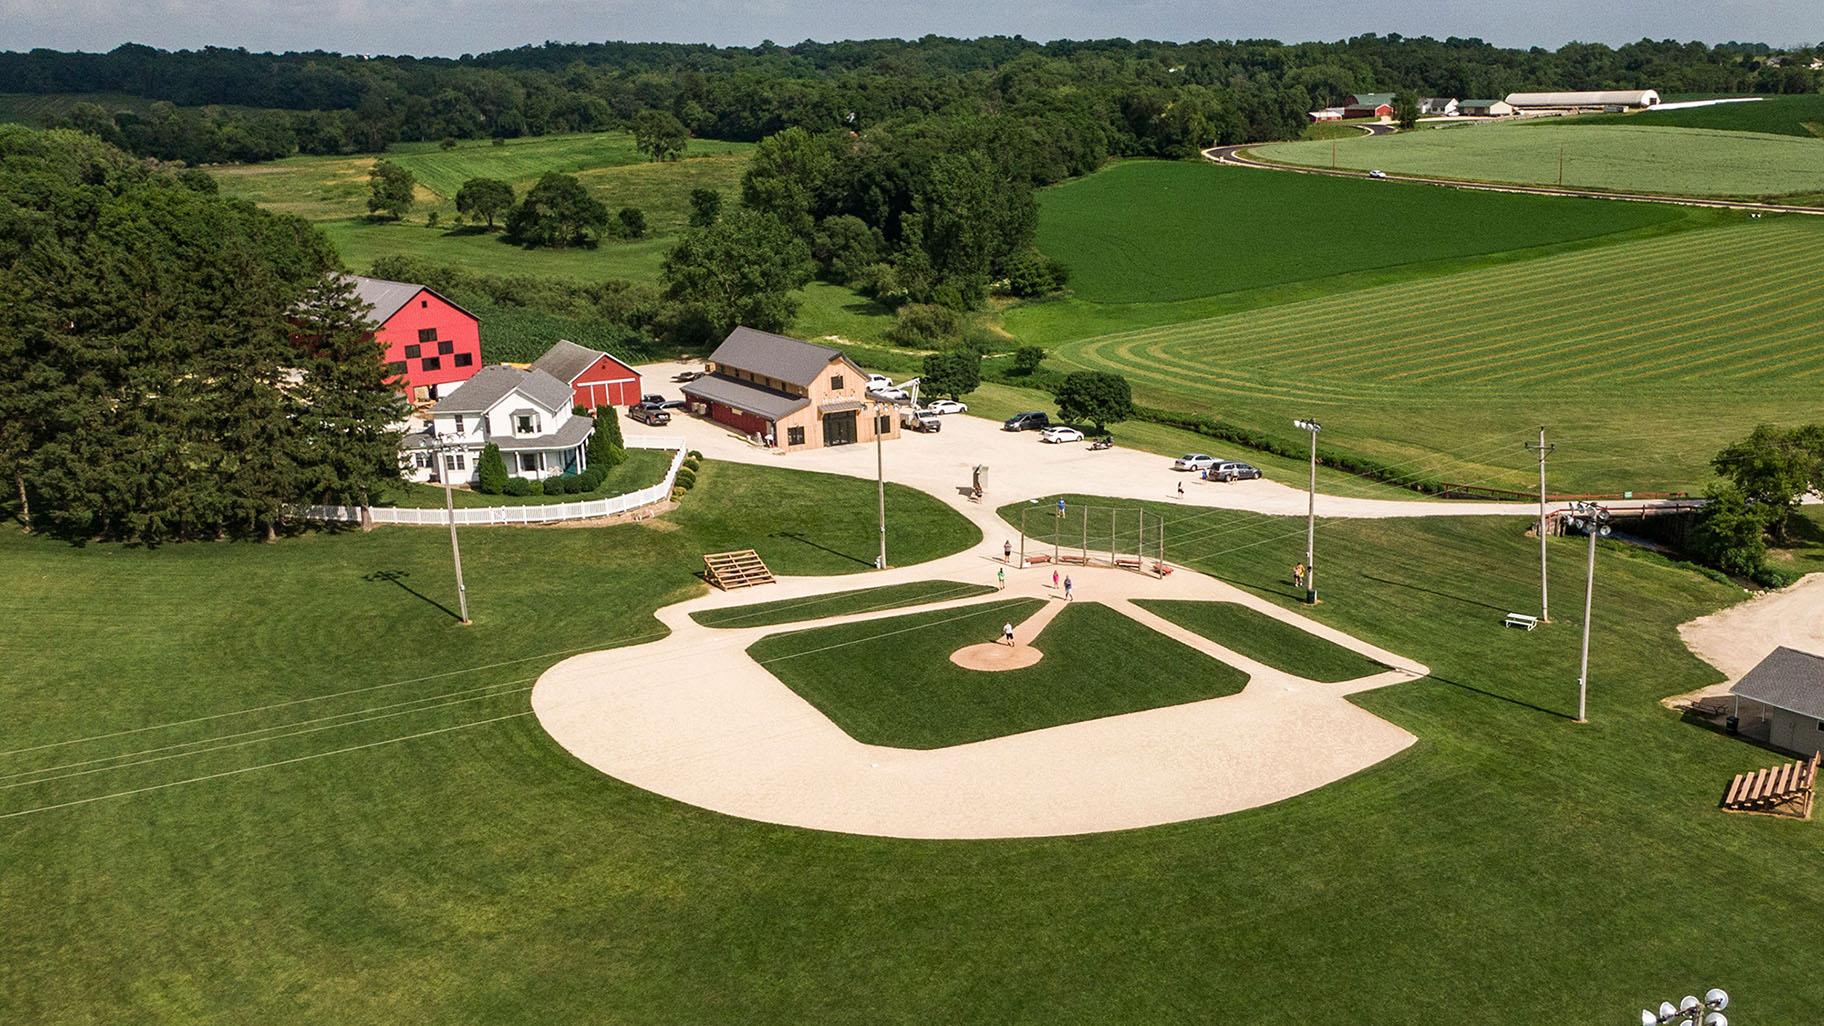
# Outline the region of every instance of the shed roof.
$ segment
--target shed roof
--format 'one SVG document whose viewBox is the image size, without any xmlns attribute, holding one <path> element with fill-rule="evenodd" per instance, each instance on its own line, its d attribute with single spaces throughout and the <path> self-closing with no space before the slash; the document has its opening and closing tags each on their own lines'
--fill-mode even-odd
<svg viewBox="0 0 1824 1026">
<path fill-rule="evenodd" d="M 414 298 L 419 292 L 427 291 L 452 307 L 473 319 L 474 315 L 435 291 L 421 284 L 392 281 L 357 275 L 350 275 L 357 297 L 373 308 L 375 320 L 382 325 Z"/>
<path fill-rule="evenodd" d="M 1776 708 L 1814 718 L 1824 719 L 1824 657 L 1780 646 L 1758 664 L 1731 688 L 1733 694 Z"/>
<path fill-rule="evenodd" d="M 594 427 L 593 419 L 586 416 L 576 416 L 568 420 L 555 431 L 544 434 L 527 436 L 515 435 L 497 435 L 489 439 L 503 452 L 538 450 L 566 449 L 580 444 L 588 438 Z"/>
<path fill-rule="evenodd" d="M 1367 107 L 1371 108 L 1386 105 L 1392 105 L 1394 101 L 1394 94 L 1351 94 L 1348 98 L 1347 107 Z"/>
<path fill-rule="evenodd" d="M 540 369 L 524 370 L 503 365 L 494 365 L 483 368 L 451 395 L 439 401 L 433 409 L 432 413 L 486 413 L 508 395 L 516 392 L 525 396 L 551 412 L 560 412 L 571 407 L 573 394 L 569 384 Z"/>
<path fill-rule="evenodd" d="M 604 357 L 613 358 L 605 352 L 582 346 L 568 340 L 560 340 L 530 365 L 533 369 L 544 371 L 568 384 L 573 384 L 580 375 Z"/>
<path fill-rule="evenodd" d="M 807 387 L 821 374 L 831 361 L 843 357 L 841 350 L 740 326 L 735 328 L 708 358 L 719 367 L 729 367 Z"/>
<path fill-rule="evenodd" d="M 686 396 L 720 403 L 757 414 L 768 419 L 777 420 L 809 405 L 808 397 L 790 395 L 713 373 L 697 379 L 682 386 L 681 392 Z"/>
</svg>

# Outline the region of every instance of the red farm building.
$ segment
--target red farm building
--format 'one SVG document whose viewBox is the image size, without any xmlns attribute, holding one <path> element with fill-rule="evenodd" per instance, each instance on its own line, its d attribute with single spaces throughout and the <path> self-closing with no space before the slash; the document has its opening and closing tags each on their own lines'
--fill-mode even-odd
<svg viewBox="0 0 1824 1026">
<path fill-rule="evenodd" d="M 572 387 L 574 404 L 591 409 L 600 406 L 633 406 L 641 401 L 641 379 L 639 373 L 626 363 L 606 353 L 565 340 L 560 340 L 531 366 L 545 372 Z"/>
<path fill-rule="evenodd" d="M 1353 94 L 1345 98 L 1342 118 L 1347 119 L 1375 119 L 1391 117 L 1394 113 L 1394 94 Z"/>
<path fill-rule="evenodd" d="M 478 318 L 423 285 L 352 276 L 358 298 L 372 307 L 372 318 L 379 325 L 374 338 L 385 347 L 385 358 L 400 390 L 414 403 L 430 402 L 448 396 L 482 368 Z"/>
</svg>

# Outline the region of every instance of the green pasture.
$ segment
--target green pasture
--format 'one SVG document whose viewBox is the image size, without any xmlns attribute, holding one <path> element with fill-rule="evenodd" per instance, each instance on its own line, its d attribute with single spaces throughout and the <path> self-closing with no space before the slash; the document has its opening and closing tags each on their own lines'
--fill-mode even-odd
<svg viewBox="0 0 1824 1026">
<path fill-rule="evenodd" d="M 596 773 L 558 748 L 530 717 L 525 688 L 566 653 L 654 639 L 653 608 L 699 591 L 700 554 L 741 541 L 787 574 L 864 569 L 825 551 L 869 548 L 873 497 L 867 482 L 713 463 L 676 518 L 595 530 L 473 530 L 462 533 L 475 626 L 451 618 L 447 534 L 406 528 L 305 536 L 270 545 L 80 546 L 0 533 L 0 702 L 0 908 L 7 910 L 0 1018 L 10 1022 L 567 1023 L 1180 1021 L 1246 1013 L 1249 1023 L 1453 1022 L 1620 1021 L 1642 1002 L 1687 991 L 1697 970 L 1735 995 L 1734 1019 L 1802 1023 L 1813 1011 L 1809 909 L 1824 901 L 1819 824 L 1722 815 L 1714 805 L 1731 774 L 1774 760 L 1767 752 L 1681 722 L 1655 699 L 1719 678 L 1680 647 L 1674 625 L 1738 598 L 1736 590 L 1606 545 L 1601 552 L 1589 725 L 1569 724 L 1577 633 L 1574 616 L 1530 634 L 1500 629 L 1502 612 L 1529 606 L 1536 549 L 1517 520 L 1326 521 L 1319 531 L 1327 600 L 1310 615 L 1431 665 L 1435 676 L 1356 699 L 1418 736 L 1410 751 L 1348 779 L 1273 806 L 1209 820 L 1087 837 L 967 843 L 893 841 L 768 826 L 684 806 Z M 1284 576 L 1303 523 L 1161 504 L 1174 533 L 1205 542 L 1199 563 L 1273 600 L 1293 604 Z M 1693 916 L 1668 916 L 1709 867 L 1754 867 L 1754 880 Z M 1579 543 L 1553 542 L 1554 588 L 1572 595 L 1581 576 Z M 976 533 L 934 513 L 923 556 L 954 550 Z M 862 645 L 860 672 L 891 681 L 902 650 Z"/>
<path fill-rule="evenodd" d="M 1363 272 L 1430 265 L 1442 261 L 1558 245 L 1679 222 L 1686 214 L 1673 207 L 1564 201 L 1553 197 L 1484 194 L 1386 182 L 1343 180 L 1190 162 L 1127 161 L 1042 192 L 1037 242 L 1042 251 L 1068 265 L 1073 296 L 1092 303 L 1143 306 Z M 1357 141 L 1338 141 L 1339 153 Z"/>
<path fill-rule="evenodd" d="M 474 273 L 496 275 L 527 275 L 588 281 L 609 278 L 656 283 L 664 254 L 675 240 L 657 236 L 632 241 L 608 240 L 593 248 L 525 248 L 507 241 L 500 232 L 488 233 L 468 228 L 426 227 L 423 222 L 371 222 L 362 217 L 317 223 L 351 270 L 365 271 L 382 256 L 403 255 L 426 259 Z"/>
<path fill-rule="evenodd" d="M 1375 168 L 1398 174 L 1539 185 L 1560 185 L 1559 162 L 1562 153 L 1562 185 L 1572 188 L 1686 195 L 1776 199 L 1824 192 L 1824 140 L 1763 132 L 1653 126 L 1631 122 L 1627 125 L 1523 122 L 1478 124 L 1445 131 L 1416 132 L 1324 142 L 1273 143 L 1250 151 L 1265 160 L 1323 168 L 1333 166 L 1363 170 Z"/>
<path fill-rule="evenodd" d="M 790 623 L 856 613 L 880 611 L 935 602 L 950 601 L 983 595 L 996 590 L 994 585 L 961 583 L 954 581 L 918 581 L 902 584 L 840 592 L 809 597 L 748 604 L 693 612 L 691 618 L 703 626 L 734 629 Z"/>
<path fill-rule="evenodd" d="M 1315 635 L 1241 605 L 1229 602 L 1208 602 L 1141 600 L 1137 605 L 1229 649 L 1274 668 L 1312 681 L 1329 682 L 1347 681 L 1379 673 L 1387 667 Z"/>
<path fill-rule="evenodd" d="M 1720 104 L 1716 106 L 1670 110 L 1652 110 L 1623 114 L 1584 115 L 1576 119 L 1578 123 L 1657 127 L 1676 127 L 1764 133 L 1808 138 L 1824 136 L 1824 94 L 1804 95 L 1769 95 L 1750 102 Z"/>
<path fill-rule="evenodd" d="M 1212 415 L 1300 442 L 1293 418 L 1314 416 L 1324 424 L 1323 445 L 1388 461 L 1412 476 L 1519 488 L 1536 487 L 1536 463 L 1521 445 L 1543 422 L 1559 445 L 1551 461 L 1552 489 L 1561 491 L 1699 489 L 1709 478 L 1708 459 L 1724 444 L 1761 422 L 1794 423 L 1812 419 L 1811 398 L 1824 376 L 1814 255 L 1824 238 L 1824 223 L 1796 216 L 1693 231 L 1509 265 L 1498 272 L 1466 272 L 1280 305 L 1269 309 L 1116 333 L 1059 346 L 1053 358 L 1058 366 L 1116 370 L 1130 377 L 1141 402 Z"/>
<path fill-rule="evenodd" d="M 867 744 L 920 749 L 948 747 L 1073 722 L 1233 694 L 1247 684 L 1247 675 L 1097 602 L 1080 600 L 1063 609 L 1036 637 L 1017 639 L 1044 652 L 1039 663 L 1020 669 L 991 672 L 962 669 L 948 658 L 958 647 L 996 641 L 1009 621 L 1016 627 L 1043 608 L 1044 600 L 1013 598 L 880 620 L 864 621 L 767 637 L 748 648 L 751 656 L 857 740 Z"/>
</svg>

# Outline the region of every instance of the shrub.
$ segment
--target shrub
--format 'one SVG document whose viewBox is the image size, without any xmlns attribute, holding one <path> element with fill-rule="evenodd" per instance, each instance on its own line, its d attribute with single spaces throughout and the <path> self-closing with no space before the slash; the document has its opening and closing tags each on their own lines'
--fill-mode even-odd
<svg viewBox="0 0 1824 1026">
<path fill-rule="evenodd" d="M 579 477 L 583 483 L 585 492 L 594 492 L 600 488 L 606 476 L 606 470 L 598 466 L 591 466 Z"/>
<path fill-rule="evenodd" d="M 647 219 L 640 208 L 630 206 L 621 208 L 617 214 L 617 234 L 621 237 L 629 239 L 641 239 L 647 234 Z"/>
<path fill-rule="evenodd" d="M 1039 346 L 1020 346 L 1015 351 L 1013 357 L 1013 370 L 1022 375 L 1030 375 L 1036 372 L 1046 357 L 1046 350 Z"/>
<path fill-rule="evenodd" d="M 490 443 L 485 446 L 477 465 L 477 481 L 474 487 L 476 491 L 485 494 L 501 494 L 507 487 L 510 480 L 505 462 L 497 445 Z"/>
<path fill-rule="evenodd" d="M 1764 588 L 1775 589 L 1785 588 L 1798 580 L 1802 575 L 1795 571 L 1780 567 L 1764 564 L 1755 570 L 1750 579 Z"/>
<path fill-rule="evenodd" d="M 677 473 L 674 482 L 676 486 L 687 490 L 694 487 L 696 480 L 696 473 L 689 468 L 681 467 Z"/>
<path fill-rule="evenodd" d="M 957 310 L 933 304 L 908 304 L 900 308 L 895 324 L 887 330 L 886 337 L 897 344 L 913 347 L 934 348 L 960 337 L 964 326 L 964 317 Z"/>
<path fill-rule="evenodd" d="M 504 494 L 517 497 L 522 497 L 534 494 L 533 487 L 535 483 L 523 478 L 510 478 L 506 483 L 503 489 Z"/>
<path fill-rule="evenodd" d="M 455 138 L 446 136 L 440 142 L 440 148 L 445 151 L 453 150 L 457 147 L 458 143 Z"/>
<path fill-rule="evenodd" d="M 1008 263 L 1006 275 L 1006 290 L 1016 297 L 1032 297 L 1041 296 L 1060 290 L 1068 279 L 1068 273 L 1062 264 L 1031 249 L 1014 256 Z"/>
<path fill-rule="evenodd" d="M 703 455 L 700 451 L 692 449 L 687 451 L 686 455 L 688 459 L 699 461 L 703 460 Z"/>
<path fill-rule="evenodd" d="M 595 409 L 595 429 L 587 444 L 586 454 L 590 465 L 601 469 L 604 473 L 625 460 L 625 449 L 616 408 L 605 405 Z"/>
<path fill-rule="evenodd" d="M 904 298 L 905 290 L 896 269 L 890 263 L 878 262 L 861 267 L 849 284 L 865 295 L 882 303 L 894 303 Z"/>
<path fill-rule="evenodd" d="M 670 495 L 671 501 L 676 502 L 681 500 L 686 490 L 681 487 L 674 487 L 671 491 Z"/>
</svg>

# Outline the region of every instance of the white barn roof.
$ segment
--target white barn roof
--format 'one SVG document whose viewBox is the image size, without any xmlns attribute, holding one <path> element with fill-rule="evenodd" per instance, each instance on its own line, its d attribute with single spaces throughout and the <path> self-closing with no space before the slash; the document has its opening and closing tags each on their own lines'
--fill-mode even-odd
<svg viewBox="0 0 1824 1026">
<path fill-rule="evenodd" d="M 1508 94 L 1505 101 L 1517 108 L 1556 108 L 1610 106 L 1643 107 L 1653 106 L 1661 101 L 1655 90 L 1611 90 L 1607 91 L 1529 92 Z"/>
</svg>

